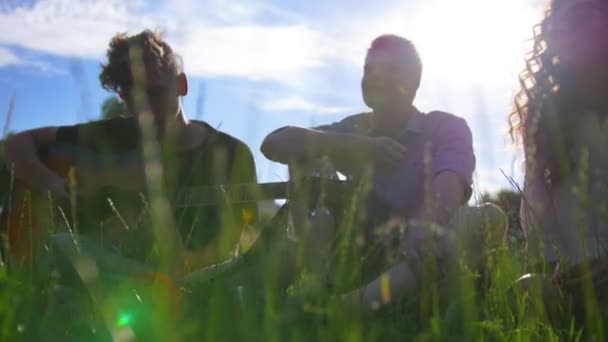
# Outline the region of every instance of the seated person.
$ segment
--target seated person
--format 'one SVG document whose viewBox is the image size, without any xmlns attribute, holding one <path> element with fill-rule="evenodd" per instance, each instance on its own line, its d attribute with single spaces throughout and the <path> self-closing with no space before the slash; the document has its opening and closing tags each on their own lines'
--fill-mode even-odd
<svg viewBox="0 0 608 342">
<path fill-rule="evenodd" d="M 385 266 L 371 266 L 372 271 L 385 271 L 389 277 L 393 295 L 400 295 L 412 289 L 416 282 L 414 269 L 418 268 L 424 254 L 433 249 L 438 258 L 448 252 L 443 245 L 430 246 L 424 243 L 437 238 L 430 223 L 446 226 L 456 234 L 462 234 L 449 224 L 459 208 L 466 204 L 471 195 L 472 178 L 475 164 L 471 132 L 465 120 L 449 113 L 434 111 L 427 114 L 421 112 L 412 104 L 421 81 L 422 64 L 416 49 L 411 41 L 395 35 L 382 35 L 372 42 L 366 56 L 361 84 L 363 100 L 373 111 L 351 116 L 333 124 L 314 128 L 284 127 L 269 134 L 263 142 L 261 149 L 265 156 L 274 161 L 294 165 L 326 158 L 346 178 L 370 184 L 371 189 L 365 201 L 363 224 L 368 245 L 374 245 L 380 238 L 376 229 L 395 220 L 406 221 L 406 234 L 401 237 L 395 261 L 385 260 Z M 354 293 L 350 297 L 362 295 L 366 306 L 380 301 L 380 276 Z M 504 240 L 505 222 L 496 206 L 482 206 L 474 210 L 483 214 L 490 210 L 490 217 L 499 217 L 498 240 Z M 326 233 L 329 227 L 324 227 L 310 234 Z M 466 224 L 474 222 L 469 219 L 454 219 Z M 471 217 L 470 213 L 463 213 L 460 217 Z M 478 227 L 465 227 L 469 230 L 482 229 Z M 313 248 L 320 250 L 318 241 Z"/>
<path fill-rule="evenodd" d="M 170 273 L 175 273 L 212 264 L 230 257 L 239 240 L 242 228 L 257 217 L 257 204 L 233 205 L 219 202 L 217 206 L 177 207 L 166 211 L 161 200 L 163 191 L 170 200 L 175 192 L 184 188 L 231 183 L 256 183 L 256 173 L 252 153 L 244 143 L 202 121 L 188 120 L 180 98 L 188 94 L 188 81 L 181 68 L 179 58 L 159 33 L 146 30 L 133 36 L 122 33 L 113 37 L 107 51 L 107 62 L 103 65 L 99 78 L 104 88 L 119 94 L 133 116 L 91 122 L 70 126 L 37 128 L 19 133 L 9 138 L 5 145 L 5 159 L 18 181 L 45 198 L 48 192 L 58 198 L 69 198 L 69 181 L 50 168 L 40 155 L 53 146 L 66 145 L 77 151 L 73 156 L 79 177 L 75 190 L 79 199 L 86 199 L 108 185 L 137 194 L 143 192 L 148 194 L 149 204 L 148 212 L 153 224 L 144 223 L 140 229 L 134 229 L 127 224 L 101 229 L 98 221 L 85 225 L 80 222 L 78 232 L 117 248 L 123 253 L 141 261 L 147 261 L 153 244 L 166 254 L 160 258 L 175 257 Z M 24 262 L 30 243 L 38 245 L 40 241 L 30 241 L 24 227 L 18 225 L 8 232 L 12 251 L 17 262 Z M 144 250 L 129 255 L 124 244 Z M 116 215 L 123 208 L 116 203 Z M 37 227 L 44 232 L 49 227 Z M 108 205 L 104 197 L 102 205 Z"/>
<path fill-rule="evenodd" d="M 608 115 L 608 99 L 606 95 L 608 80 L 608 45 L 605 40 L 594 38 L 608 32 L 608 5 L 600 0 L 567 1 L 553 0 L 546 16 L 540 24 L 535 36 L 535 44 L 546 46 L 541 50 L 535 49 L 527 61 L 528 66 L 522 75 L 520 84 L 525 85 L 515 100 L 515 111 L 510 115 L 511 135 L 522 139 L 525 153 L 525 180 L 520 212 L 522 225 L 528 240 L 528 247 L 532 264 L 549 264 L 551 272 L 607 255 L 608 247 L 608 217 L 606 212 L 608 195 L 608 156 L 606 148 L 608 141 L 605 120 Z"/>
</svg>

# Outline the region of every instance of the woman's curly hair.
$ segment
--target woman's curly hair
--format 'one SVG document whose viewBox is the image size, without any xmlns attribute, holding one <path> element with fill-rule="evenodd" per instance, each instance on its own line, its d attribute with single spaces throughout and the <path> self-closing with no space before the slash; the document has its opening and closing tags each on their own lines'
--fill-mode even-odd
<svg viewBox="0 0 608 342">
<path fill-rule="evenodd" d="M 561 23 L 553 18 L 554 11 L 567 5 L 572 0 L 552 0 L 541 22 L 534 26 L 531 50 L 527 54 L 525 60 L 526 66 L 519 76 L 520 89 L 515 96 L 513 109 L 508 118 L 510 127 L 509 134 L 514 142 L 522 142 L 526 151 L 526 163 L 534 162 L 538 154 L 543 154 L 547 161 L 547 165 L 535 165 L 541 167 L 552 183 L 557 183 L 570 172 L 570 163 L 566 148 L 571 142 L 571 134 L 573 125 L 577 122 L 576 117 L 584 109 L 574 82 L 574 75 L 571 69 L 560 63 L 560 57 L 555 50 L 555 43 L 552 39 L 552 34 Z"/>
<path fill-rule="evenodd" d="M 99 79 L 104 89 L 115 92 L 128 91 L 133 85 L 133 63 L 139 62 L 144 64 L 146 72 L 165 73 L 176 75 L 181 72 L 181 60 L 173 51 L 166 41 L 162 38 L 162 34 L 158 31 L 146 30 L 134 36 L 130 36 L 125 33 L 116 34 L 111 40 L 106 54 L 107 60 L 107 64 L 102 64 L 102 68 Z M 134 61 L 134 49 L 138 49 L 140 58 Z"/>
</svg>

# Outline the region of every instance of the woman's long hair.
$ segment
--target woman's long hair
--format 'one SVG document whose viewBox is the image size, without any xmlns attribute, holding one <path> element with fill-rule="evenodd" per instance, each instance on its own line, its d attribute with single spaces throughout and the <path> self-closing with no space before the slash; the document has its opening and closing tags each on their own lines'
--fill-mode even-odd
<svg viewBox="0 0 608 342">
<path fill-rule="evenodd" d="M 579 100 L 572 72 L 561 63 L 549 34 L 560 23 L 555 21 L 552 16 L 555 10 L 567 4 L 570 0 L 552 0 L 541 22 L 534 26 L 531 50 L 527 54 L 525 59 L 526 67 L 519 75 L 520 89 L 514 98 L 514 107 L 508 118 L 510 127 L 509 133 L 514 142 L 522 141 L 526 150 L 526 160 L 527 166 L 536 162 L 541 158 L 547 162 L 540 165 L 533 165 L 533 167 L 540 167 L 547 176 L 549 181 L 554 184 L 567 177 L 571 165 L 566 148 L 571 142 L 573 128 L 577 121 L 576 116 L 581 113 L 582 105 Z"/>
</svg>

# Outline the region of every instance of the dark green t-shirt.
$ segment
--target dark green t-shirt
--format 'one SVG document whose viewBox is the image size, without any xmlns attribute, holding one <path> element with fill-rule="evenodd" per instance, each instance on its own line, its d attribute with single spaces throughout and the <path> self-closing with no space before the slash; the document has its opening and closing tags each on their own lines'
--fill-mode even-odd
<svg viewBox="0 0 608 342">
<path fill-rule="evenodd" d="M 252 153 L 244 143 L 233 137 L 217 130 L 202 121 L 191 121 L 207 128 L 210 132 L 208 138 L 199 146 L 190 150 L 165 154 L 163 168 L 165 190 L 169 198 L 175 189 L 195 188 L 223 184 L 256 183 L 256 172 Z M 140 128 L 135 118 L 117 118 L 58 128 L 56 139 L 59 145 L 72 146 L 79 161 L 100 168 L 119 169 L 128 164 L 143 164 Z M 173 218 L 185 246 L 192 250 L 199 250 L 218 240 L 222 234 L 238 235 L 245 222 L 251 223 L 257 216 L 257 206 L 255 202 L 236 205 L 220 202 L 215 205 L 192 207 L 172 207 Z M 90 236 L 98 233 L 94 223 L 89 223 L 85 229 Z M 123 206 L 139 202 L 135 196 L 122 201 Z M 141 244 L 146 245 L 144 236 L 147 232 L 141 231 L 142 239 Z M 98 206 L 105 206 L 103 198 Z M 126 235 L 134 233 L 125 232 Z"/>
</svg>

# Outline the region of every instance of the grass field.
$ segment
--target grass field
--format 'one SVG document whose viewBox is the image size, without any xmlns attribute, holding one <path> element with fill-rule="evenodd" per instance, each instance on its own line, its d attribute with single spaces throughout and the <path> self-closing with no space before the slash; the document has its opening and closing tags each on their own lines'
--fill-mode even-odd
<svg viewBox="0 0 608 342">
<path fill-rule="evenodd" d="M 87 275 L 82 283 L 57 272 L 45 273 L 37 277 L 11 272 L 5 263 L 0 270 L 0 340 L 5 341 L 126 341 L 135 339 L 142 341 L 464 341 L 550 341 L 605 340 L 608 318 L 602 315 L 592 293 L 576 300 L 582 303 L 584 314 L 577 319 L 569 309 L 558 311 L 558 296 L 542 297 L 540 286 L 532 286 L 526 291 L 512 285 L 524 272 L 526 263 L 523 240 L 515 238 L 506 246 L 488 254 L 480 267 L 469 265 L 465 254 L 448 260 L 440 277 L 433 259 L 428 261 L 428 271 L 421 274 L 419 288 L 405 298 L 393 298 L 387 293 L 390 303 L 378 310 L 365 310 L 352 303 L 344 303 L 331 294 L 315 274 L 301 271 L 287 288 L 280 284 L 279 269 L 284 255 L 278 245 L 266 244 L 267 254 L 257 266 L 250 268 L 238 287 L 231 279 L 222 279 L 193 287 L 183 286 L 176 294 L 170 281 L 163 278 L 143 279 L 135 277 L 96 273 L 95 262 L 83 257 L 77 262 L 80 275 Z M 245 251 L 260 234 L 260 224 L 245 231 L 241 241 Z M 336 224 L 343 229 L 353 228 L 354 211 Z M 152 217 L 151 228 L 166 220 L 162 217 Z M 337 266 L 336 274 L 349 274 L 353 270 Z M 356 207 L 357 196 L 352 196 L 352 207 Z M 180 305 L 176 307 L 177 298 L 181 298 Z M 286 230 L 284 225 L 277 230 Z"/>
<path fill-rule="evenodd" d="M 118 278 L 92 301 L 89 296 L 94 289 L 80 290 L 76 287 L 66 286 L 56 277 L 49 283 L 37 283 L 30 278 L 20 276 L 3 268 L 0 277 L 0 339 L 4 341 L 37 340 L 107 340 L 113 335 L 114 340 L 131 340 L 135 334 L 140 340 L 269 341 L 428 341 L 473 341 L 604 340 L 606 320 L 591 300 L 585 315 L 578 323 L 568 311 L 549 316 L 539 289 L 532 286 L 529 291 L 519 291 L 511 286 L 521 274 L 524 263 L 523 243 L 517 241 L 488 255 L 481 270 L 468 265 L 465 257 L 450 261 L 446 272 L 441 277 L 432 272 L 423 273 L 420 288 L 405 299 L 391 298 L 391 304 L 376 311 L 364 310 L 351 304 L 347 305 L 327 294 L 314 275 L 303 272 L 287 290 L 280 290 L 276 273 L 281 254 L 271 254 L 256 271 L 263 281 L 253 281 L 250 286 L 231 287 L 230 281 L 220 281 L 200 286 L 194 290 L 182 291 L 182 307 L 174 312 L 172 301 L 174 297 L 161 280 L 154 286 L 128 278 Z M 259 233 L 251 229 L 244 240 L 248 246 Z"/>
</svg>

